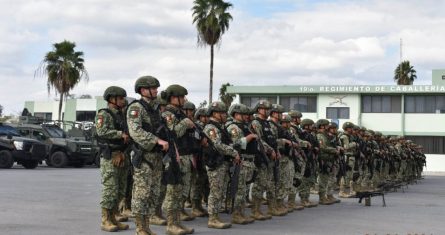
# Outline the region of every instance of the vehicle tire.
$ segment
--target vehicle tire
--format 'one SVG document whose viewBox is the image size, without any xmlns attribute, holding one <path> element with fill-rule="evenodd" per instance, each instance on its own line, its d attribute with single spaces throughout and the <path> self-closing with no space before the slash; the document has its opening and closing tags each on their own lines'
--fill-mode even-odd
<svg viewBox="0 0 445 235">
<path fill-rule="evenodd" d="M 33 169 L 37 167 L 39 163 L 38 161 L 32 160 L 28 160 L 30 161 L 26 161 L 22 163 L 22 166 L 26 168 L 27 169 Z"/>
<path fill-rule="evenodd" d="M 5 168 L 7 169 L 12 167 L 14 163 L 14 161 L 12 153 L 8 150 L 4 150 L 0 151 L 0 168 Z"/>
<path fill-rule="evenodd" d="M 96 154 L 95 158 L 94 163 L 97 168 L 100 168 L 100 154 Z"/>
<path fill-rule="evenodd" d="M 58 151 L 56 152 L 54 152 L 51 156 L 50 164 L 54 167 L 58 168 L 62 168 L 66 166 L 68 162 L 68 160 L 67 156 L 64 152 Z"/>
</svg>

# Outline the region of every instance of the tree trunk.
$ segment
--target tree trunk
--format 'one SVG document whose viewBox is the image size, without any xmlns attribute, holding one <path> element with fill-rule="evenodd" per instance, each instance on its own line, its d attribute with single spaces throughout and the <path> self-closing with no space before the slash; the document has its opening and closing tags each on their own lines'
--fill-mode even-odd
<svg viewBox="0 0 445 235">
<path fill-rule="evenodd" d="M 211 48 L 211 53 L 210 70 L 210 76 L 209 93 L 209 104 L 213 103 L 212 102 L 213 86 L 213 71 L 214 55 L 214 46 L 212 43 Z"/>
<path fill-rule="evenodd" d="M 63 93 L 60 93 L 59 107 L 58 116 L 58 120 L 63 120 L 62 115 L 61 117 L 62 111 L 63 97 Z"/>
</svg>

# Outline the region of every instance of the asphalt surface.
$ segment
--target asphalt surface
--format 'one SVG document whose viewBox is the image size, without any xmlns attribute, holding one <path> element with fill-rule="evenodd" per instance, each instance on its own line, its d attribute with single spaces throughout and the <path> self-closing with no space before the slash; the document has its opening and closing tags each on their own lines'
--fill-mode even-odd
<svg viewBox="0 0 445 235">
<path fill-rule="evenodd" d="M 410 185 L 404 192 L 401 191 L 385 194 L 387 207 L 382 207 L 381 197 L 372 198 L 372 207 L 366 207 L 355 199 L 343 199 L 341 203 L 328 206 L 321 206 L 292 213 L 283 217 L 275 217 L 271 220 L 247 225 L 233 225 L 231 229 L 225 230 L 216 230 L 207 228 L 205 218 L 199 218 L 185 224 L 194 228 L 196 234 L 320 234 L 388 234 L 392 235 L 437 234 L 445 234 L 445 174 L 427 175 L 419 184 Z M 13 169 L 0 169 L 0 234 L 10 235 L 23 234 L 43 235 L 78 234 L 110 234 L 100 230 L 100 213 L 99 202 L 101 186 L 99 170 L 95 168 L 83 168 L 79 169 L 71 168 L 59 169 L 44 167 L 39 167 L 33 170 L 27 170 L 15 165 Z M 118 232 L 114 234 L 135 234 L 134 222 L 130 221 L 130 230 Z M 152 226 L 153 230 L 159 234 L 165 234 L 165 227 L 157 226 Z M 222 217 L 225 221 L 229 221 L 229 216 L 223 213 Z M 316 196 L 312 194 L 312 200 L 317 200 Z"/>
</svg>

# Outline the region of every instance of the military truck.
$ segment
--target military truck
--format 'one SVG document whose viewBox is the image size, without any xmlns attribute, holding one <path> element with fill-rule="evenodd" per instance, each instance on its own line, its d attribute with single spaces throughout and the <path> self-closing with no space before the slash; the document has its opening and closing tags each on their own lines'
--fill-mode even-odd
<svg viewBox="0 0 445 235">
<path fill-rule="evenodd" d="M 47 152 L 45 161 L 48 166 L 59 168 L 65 167 L 69 165 L 76 167 L 81 167 L 88 163 L 92 163 L 95 161 L 91 142 L 74 138 L 70 138 L 61 127 L 53 123 L 45 123 L 33 117 L 20 117 L 19 122 L 16 127 L 18 130 L 21 136 L 28 137 L 37 140 L 46 145 Z"/>
<path fill-rule="evenodd" d="M 46 149 L 45 145 L 33 139 L 21 137 L 17 130 L 13 127 L 6 124 L 0 123 L 0 168 L 11 168 L 16 161 L 18 165 L 20 164 L 27 169 L 33 169 L 37 167 L 39 163 L 42 163 L 45 158 L 46 154 Z"/>
</svg>

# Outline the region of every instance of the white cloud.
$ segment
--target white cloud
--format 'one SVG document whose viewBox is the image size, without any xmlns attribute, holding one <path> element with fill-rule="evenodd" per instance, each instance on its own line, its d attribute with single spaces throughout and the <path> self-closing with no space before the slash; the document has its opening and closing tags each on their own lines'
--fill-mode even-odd
<svg viewBox="0 0 445 235">
<path fill-rule="evenodd" d="M 445 17 L 441 11 L 445 6 L 443 1 L 420 2 L 414 1 L 335 1 L 307 5 L 307 1 L 294 1 L 280 0 L 276 3 L 293 5 L 284 12 L 278 12 L 265 17 L 253 16 L 237 5 L 235 0 L 233 11 L 234 19 L 215 54 L 215 73 L 214 98 L 218 95 L 219 85 L 228 82 L 241 85 L 294 84 L 392 84 L 393 70 L 399 61 L 398 52 L 400 37 L 404 42 L 404 59 L 409 59 L 418 71 L 418 84 L 430 82 L 431 69 L 443 67 L 445 32 L 442 28 L 445 23 Z M 4 0 L 0 4 L 0 102 L 8 113 L 22 110 L 25 100 L 44 100 L 53 98 L 47 95 L 45 78 L 40 77 L 34 78 L 34 72 L 46 52 L 51 49 L 51 44 L 65 39 L 77 42 L 78 49 L 85 52 L 86 65 L 90 75 L 90 81 L 79 85 L 72 93 L 98 95 L 109 85 L 121 85 L 133 95 L 133 83 L 141 75 L 150 74 L 160 78 L 163 88 L 174 83 L 180 83 L 189 89 L 189 99 L 197 103 L 207 98 L 209 67 L 209 48 L 196 47 L 196 35 L 191 16 L 192 0 L 136 0 L 128 1 L 106 0 L 81 0 L 68 2 L 60 0 L 29 1 L 25 0 Z M 261 4 L 275 4 L 275 0 L 263 0 Z M 244 0 L 242 6 L 248 6 Z"/>
</svg>

